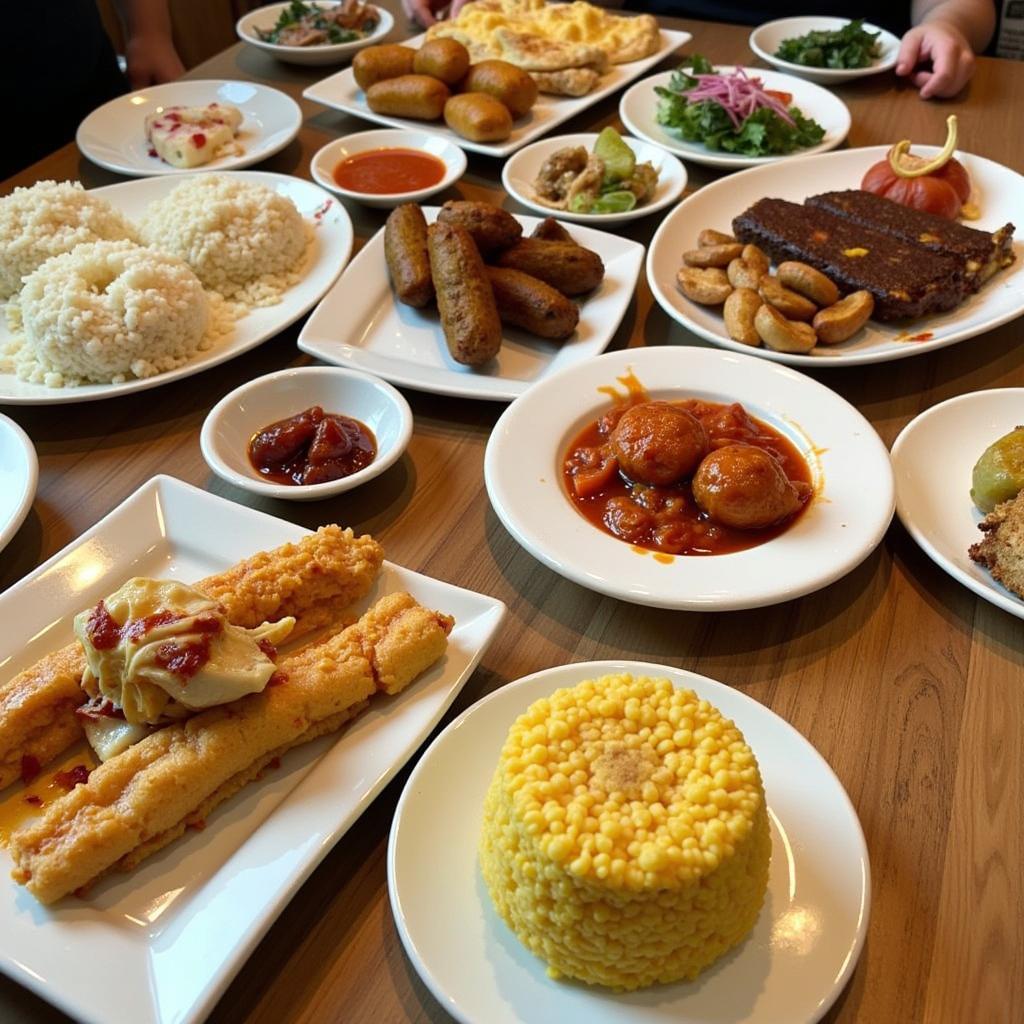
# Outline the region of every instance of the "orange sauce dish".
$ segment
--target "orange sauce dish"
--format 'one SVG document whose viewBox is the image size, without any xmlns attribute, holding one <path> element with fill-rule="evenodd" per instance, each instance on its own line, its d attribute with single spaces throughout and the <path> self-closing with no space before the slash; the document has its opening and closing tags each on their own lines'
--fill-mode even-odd
<svg viewBox="0 0 1024 1024">
<path fill-rule="evenodd" d="M 380 195 L 414 192 L 438 184 L 447 172 L 443 161 L 433 155 L 410 149 L 393 147 L 366 151 L 353 154 L 342 160 L 334 169 L 333 178 L 340 187 L 352 192 Z"/>
</svg>

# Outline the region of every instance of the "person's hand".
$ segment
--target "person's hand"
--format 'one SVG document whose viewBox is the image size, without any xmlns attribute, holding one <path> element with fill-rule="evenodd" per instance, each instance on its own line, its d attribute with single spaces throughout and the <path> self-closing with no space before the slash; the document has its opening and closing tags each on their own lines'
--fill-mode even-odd
<svg viewBox="0 0 1024 1024">
<path fill-rule="evenodd" d="M 454 18 L 468 0 L 451 0 L 450 5 L 448 0 L 402 0 L 402 8 L 408 16 L 423 27 L 428 27 L 436 23 L 438 13 L 446 7 L 449 8 L 447 17 Z"/>
<path fill-rule="evenodd" d="M 126 43 L 127 74 L 132 88 L 138 89 L 175 80 L 185 73 L 185 69 L 170 39 L 162 34 L 151 36 L 132 36 Z"/>
<path fill-rule="evenodd" d="M 897 75 L 908 76 L 922 98 L 949 97 L 958 93 L 969 80 L 974 72 L 975 58 L 970 45 L 960 30 L 949 22 L 934 19 L 912 28 L 903 36 L 895 70 Z M 915 70 L 918 63 L 931 62 L 931 69 Z"/>
</svg>

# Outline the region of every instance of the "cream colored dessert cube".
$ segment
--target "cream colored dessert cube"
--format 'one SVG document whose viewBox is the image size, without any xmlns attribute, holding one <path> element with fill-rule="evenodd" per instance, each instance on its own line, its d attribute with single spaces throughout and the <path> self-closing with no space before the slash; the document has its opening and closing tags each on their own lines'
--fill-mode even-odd
<svg viewBox="0 0 1024 1024">
<path fill-rule="evenodd" d="M 206 164 L 235 144 L 234 140 L 243 119 L 242 112 L 232 106 L 213 103 L 203 107 L 170 106 L 148 115 L 145 120 L 146 137 L 151 147 L 150 155 L 157 156 L 175 168 L 192 168 Z"/>
</svg>

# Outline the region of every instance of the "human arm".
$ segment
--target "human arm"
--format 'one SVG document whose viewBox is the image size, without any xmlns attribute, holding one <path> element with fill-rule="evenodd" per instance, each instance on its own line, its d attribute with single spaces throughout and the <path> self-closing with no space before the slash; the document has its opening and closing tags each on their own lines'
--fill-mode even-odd
<svg viewBox="0 0 1024 1024">
<path fill-rule="evenodd" d="M 448 6 L 447 18 L 454 18 L 468 0 L 451 0 L 450 5 L 448 0 L 402 0 L 402 7 L 406 14 L 420 25 L 424 27 L 429 27 L 439 20 L 437 14 Z"/>
<path fill-rule="evenodd" d="M 974 53 L 983 49 L 988 43 L 995 28 L 995 12 L 992 0 L 913 0 L 911 9 L 914 26 L 902 38 L 895 74 L 908 77 L 919 90 L 922 98 L 954 96 L 964 86 L 973 74 L 975 63 Z M 917 64 L 930 61 L 931 69 L 916 70 Z"/>
<path fill-rule="evenodd" d="M 127 70 L 132 88 L 139 88 L 174 80 L 182 75 L 185 69 L 174 47 L 168 0 L 116 0 L 116 6 L 125 26 Z"/>
</svg>

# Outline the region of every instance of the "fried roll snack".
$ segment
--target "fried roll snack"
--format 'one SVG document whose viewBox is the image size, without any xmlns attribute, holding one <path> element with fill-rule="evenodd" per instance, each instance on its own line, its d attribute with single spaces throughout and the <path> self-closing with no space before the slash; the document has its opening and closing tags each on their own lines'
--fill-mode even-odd
<svg viewBox="0 0 1024 1024">
<path fill-rule="evenodd" d="M 295 543 L 257 554 L 196 584 L 197 588 L 223 605 L 230 623 L 250 628 L 291 615 L 297 620 L 290 639 L 306 636 L 339 620 L 343 610 L 367 594 L 383 561 L 383 549 L 369 535 L 357 537 L 352 532 L 331 524 Z M 0 790 L 51 761 L 83 734 L 74 710 L 86 700 L 80 685 L 85 661 L 78 641 L 50 654 L 0 687 Z"/>
<path fill-rule="evenodd" d="M 428 228 L 428 246 L 432 273 L 443 332 L 451 355 L 457 362 L 472 366 L 483 365 L 499 353 L 502 339 L 502 329 L 492 290 L 479 251 L 468 231 L 455 224 L 439 221 Z"/>
<path fill-rule="evenodd" d="M 392 285 L 399 300 L 404 304 L 419 308 L 429 305 L 434 298 L 435 292 L 431 274 L 427 242 L 427 224 L 421 206 L 411 203 L 396 206 L 386 220 L 384 238 L 385 259 Z"/>
<path fill-rule="evenodd" d="M 437 216 L 438 222 L 455 224 L 468 232 L 482 254 L 509 247 L 517 242 L 522 236 L 523 229 L 518 220 L 505 210 L 490 203 L 464 200 L 448 200 L 442 207 Z"/>
<path fill-rule="evenodd" d="M 496 266 L 518 270 L 541 280 L 568 297 L 580 295 L 594 290 L 604 278 L 604 264 L 597 253 L 573 242 L 550 241 L 534 238 L 523 238 L 499 254 L 496 260 Z"/>
<path fill-rule="evenodd" d="M 500 317 L 503 323 L 518 327 L 541 338 L 558 341 L 567 339 L 574 333 L 579 319 L 578 305 L 541 280 L 516 270 L 508 268 L 487 267 L 487 274 L 491 284 Z"/>
<path fill-rule="evenodd" d="M 396 694 L 444 654 L 453 619 L 420 606 L 407 594 L 393 594 L 381 599 L 351 627 L 280 662 L 286 681 L 160 730 L 94 769 L 88 780 L 52 804 L 41 817 L 12 833 L 8 848 L 15 865 L 12 877 L 46 905 L 82 887 L 118 863 L 133 864 L 132 852 L 147 845 L 150 853 L 179 834 L 196 812 L 248 781 L 254 765 L 265 765 L 267 756 L 314 736 L 322 723 L 337 722 L 377 692 Z"/>
</svg>

